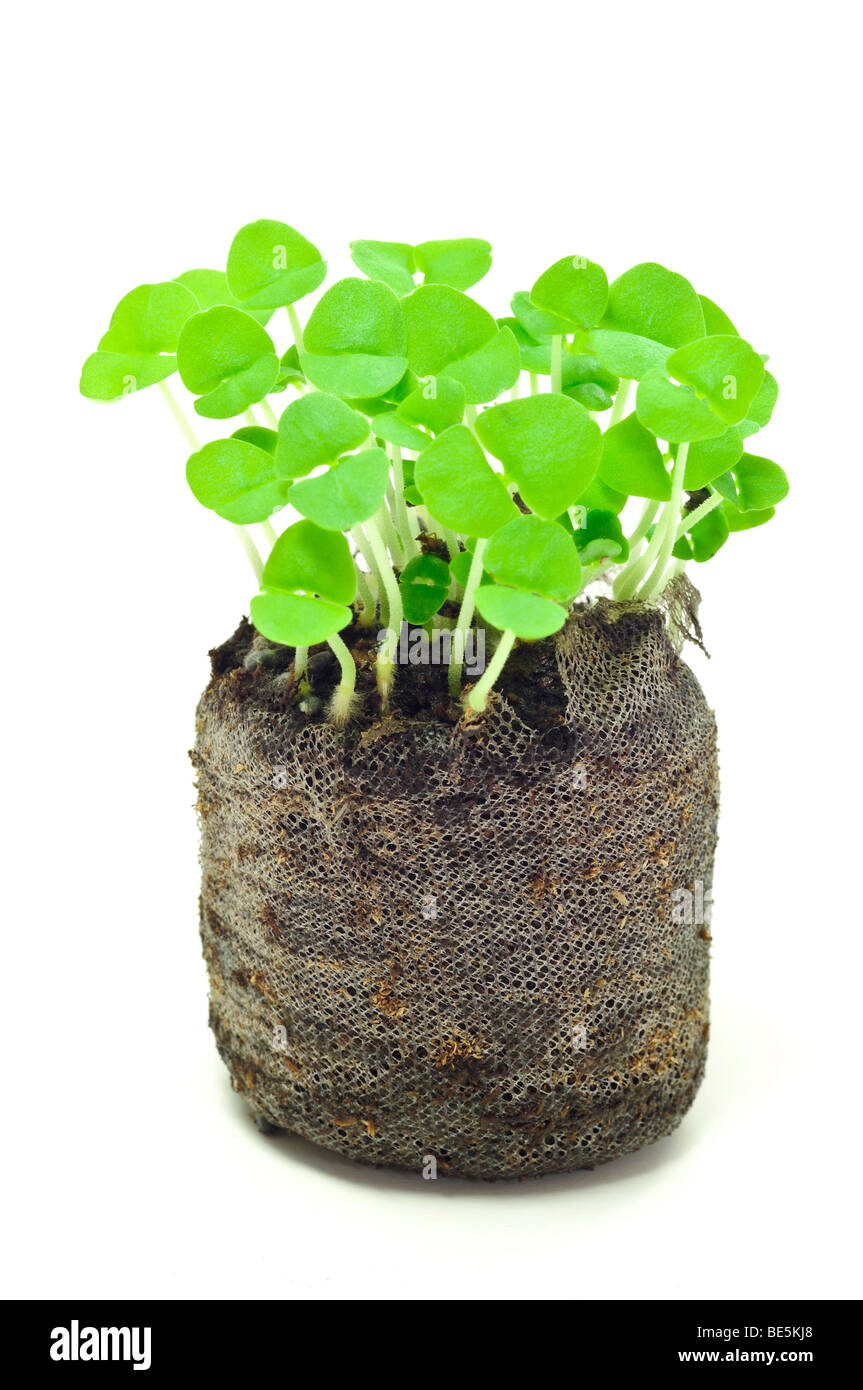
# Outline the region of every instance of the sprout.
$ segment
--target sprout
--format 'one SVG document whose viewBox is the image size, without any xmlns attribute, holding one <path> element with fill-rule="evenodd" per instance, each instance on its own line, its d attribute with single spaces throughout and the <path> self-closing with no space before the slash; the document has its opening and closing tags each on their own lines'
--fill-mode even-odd
<svg viewBox="0 0 863 1390">
<path fill-rule="evenodd" d="M 321 709 L 308 649 L 328 643 L 341 671 L 326 714 L 336 726 L 347 723 L 359 707 L 351 632 L 380 622 L 386 629 L 375 658 L 382 711 L 390 706 L 401 622 L 451 626 L 450 696 L 461 699 L 464 638 L 477 623 L 491 629 L 492 660 L 465 700 L 472 713 L 481 714 L 514 646 L 547 638 L 562 628 L 576 599 L 600 579 L 622 600 L 653 603 L 687 562 L 705 563 L 739 533 L 767 523 L 789 488 L 780 466 L 748 448 L 748 441 L 768 424 L 779 392 L 764 355 L 740 335 L 727 314 L 681 275 L 652 262 L 637 265 L 610 282 L 603 268 L 583 255 L 564 255 L 512 296 L 509 316 L 497 318 L 468 293 L 491 267 L 491 247 L 478 237 L 421 242 L 353 241 L 350 253 L 359 272 L 325 288 L 302 325 L 295 305 L 323 285 L 327 267 L 316 246 L 288 223 L 264 218 L 240 229 L 228 252 L 226 270 L 199 269 L 134 289 L 121 300 L 80 378 L 83 395 L 108 402 L 158 384 L 190 450 L 185 477 L 201 505 L 234 526 L 260 586 L 250 603 L 251 618 L 262 638 L 294 648 L 293 677 L 310 716 Z M 236 426 L 202 443 L 166 381 L 176 370 L 204 421 L 230 421 Z M 264 564 L 250 529 L 259 526 L 269 554 Z M 299 520 L 277 526 L 285 507 Z M 249 669 L 268 665 L 256 652 Z"/>
</svg>

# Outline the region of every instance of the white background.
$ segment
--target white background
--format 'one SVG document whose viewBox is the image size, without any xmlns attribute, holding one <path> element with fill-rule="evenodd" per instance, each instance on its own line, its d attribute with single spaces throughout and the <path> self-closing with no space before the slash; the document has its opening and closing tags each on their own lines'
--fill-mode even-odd
<svg viewBox="0 0 863 1390">
<path fill-rule="evenodd" d="M 690 4 L 404 5 L 167 4 L 19 6 L 7 21 L 4 130 L 11 157 L 4 228 L 5 448 L 3 774 L 7 810 L 3 1017 L 5 1291 L 12 1296 L 427 1298 L 848 1297 L 859 1294 L 859 574 L 859 313 L 859 39 L 852 5 Z M 553 259 L 577 249 L 615 273 L 651 258 L 687 274 L 765 352 L 782 386 L 775 421 L 757 446 L 787 467 L 793 492 L 769 528 L 739 536 L 697 577 L 711 662 L 695 664 L 720 723 L 723 801 L 714 919 L 713 1031 L 708 1076 L 693 1110 L 673 1138 L 597 1172 L 511 1185 L 480 1186 L 358 1169 L 298 1141 L 259 1137 L 230 1088 L 206 1026 L 206 986 L 196 929 L 196 833 L 188 749 L 209 648 L 232 631 L 251 594 L 245 560 L 227 528 L 193 501 L 182 478 L 186 450 L 155 390 L 106 408 L 77 396 L 78 370 L 126 289 L 198 265 L 222 266 L 234 230 L 261 215 L 296 224 L 346 274 L 350 238 L 489 237 L 496 265 L 477 293 L 497 313 Z"/>
</svg>

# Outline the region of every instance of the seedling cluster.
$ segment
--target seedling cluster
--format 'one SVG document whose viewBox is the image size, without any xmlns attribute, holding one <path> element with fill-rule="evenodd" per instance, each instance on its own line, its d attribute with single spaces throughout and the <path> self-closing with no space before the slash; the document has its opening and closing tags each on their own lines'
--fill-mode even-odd
<svg viewBox="0 0 863 1390">
<path fill-rule="evenodd" d="M 470 709 L 481 711 L 516 641 L 536 641 L 560 630 L 577 596 L 602 576 L 619 599 L 654 601 L 688 561 L 708 561 L 734 533 L 768 522 L 789 487 L 781 467 L 745 446 L 769 421 L 777 396 L 776 380 L 722 310 L 682 276 L 654 263 L 639 264 L 609 283 L 603 268 L 583 256 L 567 254 L 512 297 L 510 316 L 496 318 L 467 293 L 490 269 L 491 247 L 477 238 L 406 244 L 362 239 L 350 245 L 358 273 L 325 289 L 302 325 L 295 305 L 322 285 L 327 267 L 315 245 L 283 222 L 262 219 L 240 229 L 231 246 L 225 272 L 201 269 L 131 290 L 118 304 L 97 349 L 83 364 L 81 393 L 108 402 L 157 383 L 192 449 L 185 469 L 197 500 L 233 525 L 250 559 L 260 590 L 251 600 L 251 620 L 264 638 L 296 648 L 294 673 L 301 678 L 312 646 L 328 642 L 342 668 L 330 716 L 344 723 L 354 703 L 356 664 L 341 634 L 355 623 L 386 628 L 375 667 L 383 706 L 389 703 L 401 623 L 452 629 L 449 692 L 460 698 L 465 633 L 478 622 L 499 635 L 488 667 L 466 696 Z M 199 417 L 241 425 L 202 445 L 166 380 L 177 371 Z M 281 353 L 270 323 L 281 309 L 291 333 Z M 279 531 L 273 525 L 287 506 L 300 518 Z"/>
</svg>

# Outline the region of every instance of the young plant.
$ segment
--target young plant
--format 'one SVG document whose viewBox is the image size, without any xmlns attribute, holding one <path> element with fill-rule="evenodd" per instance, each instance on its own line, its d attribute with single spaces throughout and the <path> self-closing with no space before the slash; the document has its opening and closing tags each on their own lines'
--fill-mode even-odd
<svg viewBox="0 0 863 1390">
<path fill-rule="evenodd" d="M 230 247 L 225 271 L 199 269 L 134 289 L 121 300 L 80 378 L 83 395 L 110 402 L 157 384 L 190 447 L 186 477 L 197 501 L 233 525 L 252 564 L 259 590 L 250 602 L 251 621 L 265 638 L 295 648 L 294 677 L 306 672 L 309 648 L 327 642 L 342 671 L 328 711 L 338 725 L 347 722 L 357 702 L 355 657 L 341 634 L 380 623 L 385 630 L 375 661 L 382 709 L 390 703 L 401 623 L 450 628 L 449 694 L 461 699 L 465 637 L 480 622 L 498 634 L 493 656 L 479 681 L 465 692 L 468 708 L 481 713 L 515 643 L 537 641 L 560 630 L 579 595 L 601 578 L 619 600 L 653 603 L 688 562 L 709 561 L 731 536 L 769 521 L 789 488 L 781 467 L 745 446 L 770 420 L 778 389 L 762 355 L 743 338 L 723 311 L 682 276 L 654 263 L 639 264 L 609 283 L 602 267 L 580 255 L 565 255 L 512 297 L 510 315 L 496 318 L 467 293 L 491 267 L 491 246 L 474 238 L 419 243 L 355 240 L 350 251 L 359 272 L 326 288 L 302 326 L 295 304 L 322 286 L 328 270 L 315 245 L 283 221 L 263 220 L 242 227 Z M 176 370 L 201 419 L 243 423 L 201 444 L 167 381 Z M 298 518 L 276 531 L 283 513 Z"/>
</svg>

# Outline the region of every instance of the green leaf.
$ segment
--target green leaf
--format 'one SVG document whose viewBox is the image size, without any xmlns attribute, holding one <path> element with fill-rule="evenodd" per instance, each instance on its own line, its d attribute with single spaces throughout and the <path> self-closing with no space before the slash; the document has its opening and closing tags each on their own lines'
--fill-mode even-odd
<svg viewBox="0 0 863 1390">
<path fill-rule="evenodd" d="M 413 246 L 403 243 L 374 240 L 355 240 L 350 243 L 351 258 L 360 270 L 371 279 L 381 281 L 389 286 L 398 296 L 404 296 L 416 288 L 414 277 L 417 267 Z"/>
<path fill-rule="evenodd" d="M 175 277 L 176 281 L 189 289 L 194 296 L 200 309 L 204 310 L 221 305 L 227 305 L 238 308 L 245 308 L 261 325 L 265 325 L 273 315 L 274 309 L 264 309 L 250 310 L 233 295 L 228 287 L 226 274 L 222 271 L 209 269 L 192 269 Z"/>
<path fill-rule="evenodd" d="M 599 467 L 599 478 L 617 492 L 660 501 L 669 500 L 671 493 L 671 481 L 654 434 L 643 426 L 634 412 L 607 430 L 603 436 L 602 455 Z"/>
<path fill-rule="evenodd" d="M 229 306 L 217 306 L 196 314 L 185 323 L 180 335 L 177 351 L 177 361 L 183 385 L 201 398 L 193 403 L 197 413 L 207 418 L 221 419 L 239 414 L 266 395 L 274 386 L 278 373 L 278 359 L 272 341 L 264 328 L 248 313 Z"/>
<path fill-rule="evenodd" d="M 408 364 L 405 352 L 405 326 L 400 302 L 393 290 L 380 281 L 349 277 L 338 282 L 324 294 L 314 309 L 306 325 L 301 363 L 308 379 L 322 390 L 353 398 L 380 395 L 400 381 Z"/>
<path fill-rule="evenodd" d="M 356 577 L 353 558 L 346 538 L 339 531 L 323 529 L 311 521 L 303 520 L 293 524 L 278 538 L 264 567 L 261 588 L 291 593 L 302 592 L 318 596 L 338 604 L 351 604 L 356 594 Z"/>
<path fill-rule="evenodd" d="M 521 369 L 548 375 L 551 369 L 551 339 L 541 343 L 536 342 L 526 331 L 519 321 L 513 317 L 504 317 L 496 319 L 499 329 L 508 329 L 513 335 L 517 344 Z"/>
<path fill-rule="evenodd" d="M 395 409 L 374 416 L 371 422 L 371 431 L 375 436 L 401 448 L 421 452 L 431 441 L 429 435 L 413 427 L 403 420 Z"/>
<path fill-rule="evenodd" d="M 775 508 L 771 507 L 761 510 L 751 510 L 744 513 L 732 503 L 725 501 L 720 505 L 730 532 L 738 532 L 755 528 L 768 522 L 775 514 Z"/>
<path fill-rule="evenodd" d="M 188 288 L 173 281 L 138 286 L 123 297 L 115 309 L 108 329 L 99 342 L 98 351 L 88 357 L 82 369 L 80 391 L 86 398 L 113 401 L 164 380 L 176 370 L 176 351 L 179 334 L 185 322 L 198 311 L 198 302 Z"/>
<path fill-rule="evenodd" d="M 343 531 L 372 517 L 379 509 L 384 499 L 389 473 L 389 461 L 382 449 L 372 448 L 347 457 L 323 475 L 302 480 L 291 487 L 290 504 L 301 514 L 327 530 Z"/>
<path fill-rule="evenodd" d="M 755 433 L 769 422 L 778 397 L 778 384 L 773 376 L 769 371 L 765 369 L 763 380 L 758 392 L 748 411 L 747 417 L 739 426 L 740 435 L 745 438 Z"/>
<path fill-rule="evenodd" d="M 479 416 L 475 427 L 480 440 L 503 464 L 507 474 L 515 480 L 524 502 L 541 517 L 551 521 L 575 502 L 597 472 L 602 448 L 602 437 L 598 426 L 583 407 L 565 396 L 549 393 L 491 406 Z"/>
<path fill-rule="evenodd" d="M 248 309 L 274 308 L 294 303 L 318 287 L 326 276 L 326 265 L 316 247 L 292 227 L 280 221 L 262 219 L 242 227 L 232 242 L 227 261 L 227 283 L 233 295 Z"/>
<path fill-rule="evenodd" d="M 589 510 L 593 509 L 620 514 L 628 499 L 628 495 L 616 491 L 603 482 L 600 478 L 596 477 L 579 497 L 576 505 L 584 507 Z"/>
<path fill-rule="evenodd" d="M 669 442 L 694 441 L 716 438 L 725 432 L 726 423 L 714 413 L 707 401 L 700 400 L 691 387 L 673 383 L 661 373 L 650 372 L 639 383 L 636 399 L 636 413 L 640 421 L 658 437 Z"/>
<path fill-rule="evenodd" d="M 430 377 L 414 389 L 397 407 L 397 415 L 407 423 L 420 425 L 437 435 L 463 418 L 466 401 L 465 390 L 461 383 L 448 376 Z"/>
<path fill-rule="evenodd" d="M 608 305 L 602 327 L 638 335 L 672 347 L 678 347 L 705 335 L 705 321 L 701 302 L 691 283 L 682 276 L 655 263 L 648 262 L 637 265 L 615 280 L 609 288 Z"/>
<path fill-rule="evenodd" d="M 519 514 L 494 534 L 489 542 L 483 558 L 484 567 L 499 584 L 537 593 L 547 598 L 566 600 L 577 595 L 581 580 L 581 568 L 578 553 L 571 537 L 555 521 L 544 521 L 536 516 Z"/>
<path fill-rule="evenodd" d="M 727 334 L 737 335 L 737 331 L 730 319 L 712 300 L 703 295 L 698 295 L 701 304 L 705 323 L 705 330 L 708 335 Z"/>
<path fill-rule="evenodd" d="M 474 238 L 427 241 L 416 245 L 415 252 L 417 269 L 424 274 L 424 284 L 442 284 L 464 291 L 480 280 L 490 269 L 492 261 L 490 244 L 486 241 Z"/>
<path fill-rule="evenodd" d="M 344 454 L 359 447 L 368 438 L 369 428 L 366 419 L 335 396 L 322 392 L 312 392 L 291 402 L 280 415 L 278 433 L 277 462 L 281 476 L 296 478 L 302 477 L 321 464 L 332 464 Z"/>
<path fill-rule="evenodd" d="M 107 401 L 118 399 L 155 384 L 173 374 L 176 369 L 176 357 L 164 355 L 130 355 L 97 351 L 89 356 L 83 365 L 79 390 L 86 398 Z"/>
<path fill-rule="evenodd" d="M 447 368 L 448 375 L 463 386 L 467 402 L 475 404 L 492 401 L 504 391 L 512 387 L 518 379 L 521 366 L 519 351 L 514 335 L 508 328 L 501 328 L 490 341 L 477 351 L 462 359 L 450 362 Z"/>
<path fill-rule="evenodd" d="M 482 618 L 500 631 L 510 630 L 523 640 L 539 640 L 560 630 L 566 621 L 567 610 L 555 602 L 522 590 L 494 585 L 482 585 L 477 589 L 475 598 L 476 608 Z"/>
<path fill-rule="evenodd" d="M 687 456 L 684 475 L 684 487 L 688 490 L 698 490 L 712 482 L 733 467 L 743 453 L 743 443 L 739 430 L 732 426 L 716 438 L 691 443 Z"/>
<path fill-rule="evenodd" d="M 469 577 L 469 573 L 473 558 L 473 550 L 464 550 L 452 555 L 450 561 L 450 573 L 462 587 L 466 586 Z"/>
<path fill-rule="evenodd" d="M 566 351 L 562 356 L 561 382 L 564 391 L 578 384 L 599 386 L 612 395 L 617 391 L 620 383 L 619 377 L 604 367 L 595 354 Z"/>
<path fill-rule="evenodd" d="M 441 557 L 431 554 L 422 554 L 411 559 L 403 569 L 399 580 L 405 618 L 410 623 L 423 624 L 439 611 L 448 596 L 450 581 L 450 568 Z"/>
<path fill-rule="evenodd" d="M 537 343 L 550 341 L 552 336 L 569 334 L 572 330 L 571 322 L 534 304 L 529 293 L 524 290 L 513 295 L 511 302 L 512 313 L 527 334 Z"/>
<path fill-rule="evenodd" d="M 606 310 L 609 288 L 606 274 L 600 266 L 584 257 L 570 255 L 557 261 L 537 279 L 530 292 L 530 298 L 535 306 L 566 321 L 570 327 L 590 327 L 599 324 Z"/>
<path fill-rule="evenodd" d="M 186 464 L 186 478 L 195 497 L 203 505 L 227 520 L 240 525 L 264 521 L 285 503 L 291 483 L 279 477 L 273 454 L 245 440 L 230 438 L 210 442 L 191 455 Z"/>
<path fill-rule="evenodd" d="M 100 351 L 133 355 L 154 355 L 176 352 L 179 335 L 186 321 L 198 311 L 198 303 L 191 291 L 174 281 L 140 285 L 123 297 L 115 309 L 108 329 L 98 344 Z"/>
<path fill-rule="evenodd" d="M 457 290 L 443 285 L 429 285 L 420 287 L 402 301 L 407 338 L 407 354 L 410 368 L 419 377 L 450 375 L 447 370 L 451 363 L 464 361 L 496 337 L 499 331 L 493 316 L 475 301 Z"/>
<path fill-rule="evenodd" d="M 613 397 L 602 387 L 596 383 L 590 382 L 586 383 L 577 383 L 563 390 L 565 395 L 582 405 L 591 412 L 600 412 L 610 409 L 613 404 Z"/>
<path fill-rule="evenodd" d="M 739 496 L 736 481 L 731 471 L 726 471 L 712 480 L 711 489 L 737 507 L 739 500 Z"/>
<path fill-rule="evenodd" d="M 602 328 L 583 335 L 584 344 L 590 347 L 602 365 L 611 372 L 622 378 L 639 380 L 651 372 L 663 371 L 670 352 L 669 348 L 646 337 Z"/>
<path fill-rule="evenodd" d="M 350 624 L 353 616 L 349 608 L 316 598 L 279 592 L 265 592 L 252 598 L 249 612 L 253 623 L 260 633 L 271 640 L 295 647 L 309 647 L 323 641 Z"/>
<path fill-rule="evenodd" d="M 629 557 L 629 545 L 623 534 L 621 523 L 614 512 L 598 509 L 589 509 L 584 526 L 575 529 L 575 543 L 580 555 L 581 561 L 584 565 L 609 559 L 621 564 Z"/>
<path fill-rule="evenodd" d="M 763 360 L 740 336 L 717 335 L 699 339 L 672 353 L 666 364 L 666 371 L 682 383 L 693 387 L 698 394 L 706 398 L 717 415 L 731 426 L 743 420 L 760 387 L 764 373 Z"/>
<path fill-rule="evenodd" d="M 263 426 L 245 426 L 233 432 L 231 438 L 240 440 L 254 445 L 273 455 L 275 454 L 278 440 L 277 432 Z"/>
<path fill-rule="evenodd" d="M 415 483 L 424 502 L 438 522 L 459 532 L 480 537 L 489 537 L 518 512 L 499 476 L 492 469 L 473 435 L 465 426 L 455 425 L 446 431 L 419 456 L 414 467 Z"/>
<path fill-rule="evenodd" d="M 781 467 L 769 459 L 744 452 L 733 470 L 738 488 L 740 510 L 745 512 L 771 509 L 787 495 L 789 488 L 787 477 Z"/>
</svg>

